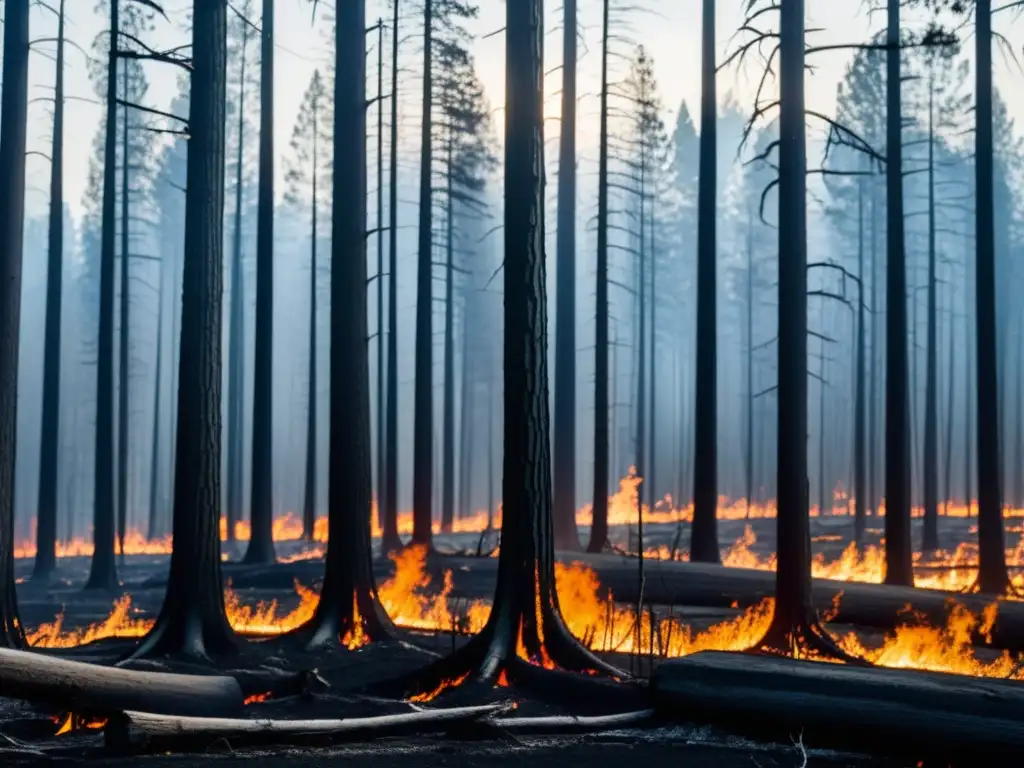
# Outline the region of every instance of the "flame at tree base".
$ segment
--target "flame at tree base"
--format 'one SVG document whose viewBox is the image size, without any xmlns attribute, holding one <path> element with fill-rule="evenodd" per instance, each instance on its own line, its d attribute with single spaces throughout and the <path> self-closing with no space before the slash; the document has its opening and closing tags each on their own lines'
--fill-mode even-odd
<svg viewBox="0 0 1024 768">
<path fill-rule="evenodd" d="M 656 659 L 679 657 L 705 650 L 745 651 L 757 645 L 770 625 L 775 601 L 769 597 L 736 616 L 698 630 L 674 616 L 645 611 L 638 617 L 635 608 L 616 604 L 611 593 L 601 587 L 597 574 L 586 565 L 556 563 L 555 571 L 558 599 L 567 629 L 591 651 L 646 655 Z M 1024 679 L 1019 659 L 1009 653 L 975 649 L 970 640 L 977 635 L 985 636 L 994 624 L 999 604 L 992 604 L 979 616 L 952 600 L 946 624 L 935 627 L 907 608 L 906 622 L 873 645 L 852 632 L 835 639 L 841 650 L 880 666 L 923 669 L 979 676 Z M 444 572 L 440 593 L 430 594 L 431 578 L 425 569 L 426 553 L 413 546 L 393 555 L 396 571 L 378 590 L 379 600 L 397 626 L 411 630 L 476 634 L 485 626 L 492 606 L 485 600 L 475 600 L 454 610 L 449 601 L 453 586 L 451 571 Z M 264 636 L 281 635 L 311 620 L 319 598 L 315 591 L 296 582 L 297 607 L 283 612 L 276 601 L 247 606 L 229 586 L 224 596 L 230 625 L 239 633 Z M 27 633 L 29 642 L 35 647 L 64 648 L 112 637 L 142 637 L 152 626 L 154 620 L 133 615 L 130 595 L 117 599 L 109 616 L 103 621 L 81 629 L 65 629 L 63 615 Z M 361 620 L 340 639 L 353 651 L 369 642 Z M 515 651 L 522 662 L 551 668 L 555 665 L 544 655 L 529 660 L 520 634 Z M 501 669 L 497 684 L 507 684 L 508 678 Z"/>
</svg>

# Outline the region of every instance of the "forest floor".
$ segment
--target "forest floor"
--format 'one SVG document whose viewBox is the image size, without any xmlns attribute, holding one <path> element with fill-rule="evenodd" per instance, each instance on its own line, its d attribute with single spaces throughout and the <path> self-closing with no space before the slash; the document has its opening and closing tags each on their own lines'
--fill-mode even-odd
<svg viewBox="0 0 1024 768">
<path fill-rule="evenodd" d="M 103 749 L 103 735 L 92 733 L 54 738 L 51 714 L 0 697 L 0 765 L 75 763 L 84 758 L 97 766 L 235 766 L 244 763 L 251 768 L 275 768 L 297 760 L 304 765 L 391 768 L 482 764 L 512 768 L 534 768 L 619 765 L 626 759 L 638 765 L 665 765 L 668 761 L 698 768 L 708 767 L 899 766 L 916 764 L 816 750 L 804 752 L 792 743 L 757 743 L 698 725 L 623 730 L 588 736 L 527 737 L 490 733 L 472 738 L 396 738 L 360 745 L 233 749 L 229 744 L 217 744 L 204 751 L 156 755 L 117 755 Z M 377 680 L 419 668 L 435 654 L 445 653 L 463 640 L 450 634 L 409 634 L 410 643 L 375 644 L 354 653 L 344 651 L 311 657 L 277 640 L 250 644 L 233 666 L 250 669 L 266 663 L 285 669 L 316 669 L 331 686 L 329 696 L 318 696 L 315 704 L 296 704 L 294 698 L 246 706 L 246 717 L 352 717 L 409 711 L 405 703 L 370 700 L 356 691 Z M 120 561 L 121 594 L 97 594 L 80 591 L 88 572 L 89 558 L 62 558 L 55 581 L 48 585 L 33 583 L 30 560 L 16 562 L 21 618 L 29 630 L 62 614 L 64 629 L 85 626 L 107 618 L 114 598 L 130 593 L 134 617 L 154 617 L 161 604 L 168 560 L 166 556 L 129 556 Z M 225 577 L 246 604 L 276 600 L 282 614 L 297 604 L 294 582 L 317 587 L 323 560 L 317 559 L 257 567 L 225 562 Z M 428 564 L 435 586 L 442 584 L 441 571 L 453 571 L 453 599 L 490 597 L 496 575 L 496 558 L 468 558 L 465 553 L 488 549 L 476 534 L 436 537 L 437 550 L 454 554 L 431 558 Z M 812 518 L 814 549 L 835 560 L 846 546 L 853 521 L 847 517 Z M 134 641 L 116 640 L 63 654 L 78 659 L 111 662 Z M 516 690 L 520 714 L 593 714 L 535 698 Z M 972 520 L 950 518 L 942 520 L 943 547 L 953 550 L 960 541 L 973 541 Z M 774 549 L 774 519 L 749 521 L 758 539 L 749 548 L 766 558 Z M 645 547 L 671 546 L 676 535 L 676 525 L 647 525 L 644 534 Z M 745 521 L 720 521 L 720 540 L 727 545 L 743 535 Z M 736 611 L 694 610 L 695 622 L 704 625 Z M 393 574 L 393 563 L 377 557 L 376 576 L 379 583 Z M 294 555 L 308 546 L 298 542 L 278 543 L 278 556 Z M 881 520 L 869 520 L 869 541 L 876 544 L 882 533 Z M 507 689 L 496 689 L 484 697 L 501 702 L 514 694 Z M 1014 546 L 1021 527 L 1011 521 L 1008 546 Z M 625 547 L 629 533 L 621 528 L 612 534 Z M 688 525 L 681 542 L 689 543 Z"/>
</svg>

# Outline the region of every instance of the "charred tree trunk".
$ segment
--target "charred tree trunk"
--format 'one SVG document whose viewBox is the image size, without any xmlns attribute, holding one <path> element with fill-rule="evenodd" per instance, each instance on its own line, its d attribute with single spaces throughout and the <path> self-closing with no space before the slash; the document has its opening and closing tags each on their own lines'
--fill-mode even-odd
<svg viewBox="0 0 1024 768">
<path fill-rule="evenodd" d="M 964 471 L 965 502 L 969 518 L 972 513 L 973 495 L 973 472 L 972 461 L 975 436 L 971 416 L 972 410 L 976 411 L 976 393 L 973 386 L 972 363 L 975 359 L 969 315 L 970 307 L 968 280 L 965 275 L 964 308 L 964 331 L 965 347 L 964 386 L 967 402 L 964 411 L 965 426 Z"/>
<path fill-rule="evenodd" d="M 956 325 L 952 299 L 953 291 L 950 287 L 949 314 L 949 333 L 948 352 L 946 433 L 944 473 L 945 484 L 944 491 L 944 502 L 945 512 L 948 517 L 949 507 L 953 500 L 952 488 L 953 466 L 953 435 L 955 391 Z"/>
<path fill-rule="evenodd" d="M 173 522 L 173 548 L 164 602 L 155 625 L 132 655 L 181 655 L 199 658 L 236 651 L 235 638 L 226 617 L 222 585 L 219 530 L 220 509 L 222 316 L 225 105 L 226 89 L 226 0 L 195 0 L 192 25 L 193 70 L 190 103 L 185 216 L 185 256 L 183 286 Z"/>
<path fill-rule="evenodd" d="M 1014 456 L 1016 467 L 1014 475 L 1014 507 L 1019 509 L 1024 502 L 1024 417 L 1024 373 L 1024 329 L 1024 313 L 1017 307 L 1017 336 L 1015 390 L 1015 410 L 1014 421 L 1015 437 Z"/>
<path fill-rule="evenodd" d="M 637 244 L 638 264 L 636 293 L 638 310 L 636 387 L 635 462 L 639 486 L 637 490 L 637 551 L 640 555 L 640 579 L 643 575 L 643 501 L 647 488 L 646 436 L 645 432 L 647 409 L 646 397 L 647 351 L 646 271 L 645 232 L 646 141 L 642 134 L 639 143 L 639 200 Z"/>
<path fill-rule="evenodd" d="M 887 64 L 887 233 L 887 275 L 885 443 L 885 530 L 886 584 L 913 586 L 912 550 L 910 518 L 911 509 L 910 488 L 908 396 L 907 377 L 907 291 L 902 169 L 900 0 L 888 0 Z"/>
<path fill-rule="evenodd" d="M 443 349 L 442 481 L 441 528 L 442 532 L 451 532 L 453 526 L 455 482 L 455 435 L 454 404 L 455 394 L 454 367 L 454 228 L 453 159 L 454 129 L 449 127 L 445 160 L 446 178 L 445 265 L 445 309 Z"/>
<path fill-rule="evenodd" d="M 746 423 L 745 446 L 745 517 L 749 520 L 754 484 L 754 454 L 753 447 L 754 441 L 753 418 L 754 399 L 755 393 L 753 387 L 753 281 L 754 277 L 753 264 L 753 223 L 748 218 L 746 250 L 746 270 L 747 274 L 745 303 L 746 325 L 746 378 L 745 419 Z"/>
<path fill-rule="evenodd" d="M 394 0 L 393 5 L 391 65 L 391 97 L 389 191 L 389 253 L 387 369 L 389 373 L 387 382 L 386 445 L 385 465 L 386 469 L 386 479 L 384 497 L 382 503 L 382 552 L 387 553 L 402 547 L 397 525 L 398 495 L 398 438 L 397 425 L 398 415 L 397 304 L 398 158 L 398 98 L 399 14 L 400 0 Z"/>
<path fill-rule="evenodd" d="M 320 171 L 318 164 L 319 152 L 319 102 L 314 98 L 313 107 L 312 158 L 311 176 L 312 184 L 310 273 L 309 355 L 307 391 L 307 428 L 303 523 L 303 536 L 308 542 L 314 538 L 316 517 L 317 440 L 317 326 L 317 256 L 318 234 L 318 191 L 317 182 Z"/>
<path fill-rule="evenodd" d="M 165 263 L 161 262 L 161 272 L 158 290 L 157 321 L 155 348 L 155 377 L 153 405 L 152 443 L 150 461 L 148 518 L 148 538 L 151 540 L 155 538 L 159 523 L 158 518 L 159 464 L 161 441 L 161 397 L 164 348 L 163 339 L 164 305 L 164 278 L 166 270 Z"/>
<path fill-rule="evenodd" d="M 594 468 L 591 530 L 587 551 L 593 553 L 601 552 L 608 540 L 609 431 L 608 334 L 609 314 L 608 293 L 608 86 L 609 0 L 603 0 L 600 108 L 597 237 L 596 268 L 594 423 Z"/>
<path fill-rule="evenodd" d="M 878 441 L 877 436 L 878 421 L 876 412 L 878 403 L 877 391 L 878 377 L 877 372 L 879 341 L 879 326 L 880 302 L 877 257 L 877 222 L 876 185 L 872 178 L 870 204 L 871 236 L 871 354 L 869 374 L 868 413 L 868 504 L 867 513 L 874 516 L 877 512 L 878 498 L 876 481 L 879 464 L 877 454 Z"/>
<path fill-rule="evenodd" d="M 250 31 L 249 24 L 243 24 L 240 65 L 233 231 L 232 240 L 231 285 L 229 332 L 229 356 L 227 452 L 227 525 L 226 537 L 230 547 L 234 543 L 236 523 L 241 520 L 244 497 L 243 441 L 245 389 L 244 378 L 245 354 L 244 334 L 245 316 L 243 296 L 244 278 L 242 267 L 242 223 L 245 95 L 248 38 Z"/>
<path fill-rule="evenodd" d="M 415 342 L 413 468 L 413 543 L 432 547 L 433 457 L 434 439 L 433 426 L 432 235 L 432 50 L 433 0 L 424 0 L 424 41 L 420 175 L 420 190 L 415 332 Z"/>
<path fill-rule="evenodd" d="M 806 200 L 806 148 L 804 106 L 805 21 L 803 0 L 792 0 L 780 5 L 780 95 L 779 142 L 778 311 L 777 522 L 777 564 L 774 614 L 769 627 L 757 648 L 777 653 L 792 653 L 800 648 L 829 656 L 844 656 L 819 624 L 812 604 L 807 445 L 808 423 Z"/>
<path fill-rule="evenodd" d="M 824 340 L 819 340 L 819 348 L 821 364 L 821 376 L 818 383 L 819 397 L 818 460 L 818 514 L 822 516 L 826 514 L 827 499 L 826 482 L 827 471 L 825 457 L 825 402 L 826 384 L 828 372 L 824 346 Z M 828 512 L 832 512 L 830 506 Z"/>
<path fill-rule="evenodd" d="M 17 399 L 21 288 L 25 194 L 29 51 L 29 23 L 30 9 L 28 0 L 6 0 L 5 5 L 2 74 L 3 89 L 0 93 L 0 198 L 5 202 L 0 208 L 0 273 L 3 289 L 0 305 L 0 648 L 21 648 L 25 646 L 24 629 L 19 617 L 14 574 L 14 479 L 17 430 Z"/>
<path fill-rule="evenodd" d="M 126 58 L 122 64 L 124 106 L 122 112 L 121 200 L 119 326 L 118 400 L 117 475 L 117 528 L 118 550 L 123 564 L 127 517 L 129 416 L 130 402 L 129 394 L 130 362 L 130 296 L 129 273 L 130 246 L 129 213 L 129 162 L 130 158 L 128 112 L 128 63 Z"/>
<path fill-rule="evenodd" d="M 649 464 L 645 483 L 647 489 L 649 508 L 653 514 L 657 501 L 656 469 L 657 463 L 656 443 L 657 409 L 657 379 L 656 375 L 657 365 L 657 328 L 656 324 L 657 314 L 657 263 L 655 243 L 655 203 L 657 196 L 656 191 L 652 196 L 650 212 L 650 259 L 651 263 L 650 316 L 650 355 L 649 370 L 650 426 L 648 436 L 649 451 L 648 449 Z M 642 545 L 642 535 L 640 541 Z"/>
<path fill-rule="evenodd" d="M 468 677 L 490 684 L 504 669 L 513 682 L 529 661 L 548 661 L 565 669 L 623 675 L 592 655 L 570 635 L 562 620 L 555 586 L 551 465 L 550 460 L 546 339 L 547 325 L 545 293 L 542 83 L 543 26 L 540 0 L 523 0 L 506 4 L 505 215 L 504 407 L 503 518 L 496 593 L 490 617 L 481 632 L 454 654 L 399 682 L 406 691 L 434 692 Z"/>
<path fill-rule="evenodd" d="M 1005 537 L 1002 515 L 1002 489 L 1000 481 L 999 390 L 996 344 L 996 296 L 993 149 L 993 109 L 991 0 L 976 0 L 976 45 L 975 83 L 976 105 L 976 158 L 975 162 L 976 204 L 976 328 L 977 430 L 979 579 L 978 584 L 981 591 L 1001 594 L 1009 590 L 1010 582 L 1005 557 Z"/>
<path fill-rule="evenodd" d="M 555 545 L 557 550 L 578 550 L 579 542 L 575 519 L 576 447 L 576 264 L 576 145 L 577 55 L 577 0 L 563 0 L 563 59 L 557 195 L 556 308 L 554 420 L 554 503 Z"/>
<path fill-rule="evenodd" d="M 373 480 L 371 455 L 369 361 L 367 308 L 366 219 L 365 3 L 339 3 L 335 25 L 335 54 L 333 155 L 334 161 L 331 254 L 331 324 L 328 495 L 329 533 L 323 585 L 315 616 L 297 632 L 312 646 L 327 646 L 361 636 L 381 641 L 391 630 L 391 622 L 377 598 L 371 562 L 370 525 Z"/>
<path fill-rule="evenodd" d="M 864 384 L 865 372 L 865 304 L 864 287 L 865 283 L 864 256 L 864 183 L 862 178 L 858 183 L 858 291 L 855 390 L 854 461 L 854 495 L 855 499 L 854 522 L 854 541 L 858 549 L 862 547 L 866 524 L 865 509 L 865 461 L 866 457 L 864 440 L 865 436 L 865 388 Z"/>
<path fill-rule="evenodd" d="M 43 398 L 36 542 L 37 550 L 32 579 L 48 581 L 56 567 L 56 545 L 57 533 L 59 442 L 63 253 L 63 150 L 64 128 L 64 0 L 60 0 L 56 46 L 56 70 L 54 92 L 54 115 L 51 146 L 51 165 L 48 240 L 47 285 L 44 348 Z"/>
<path fill-rule="evenodd" d="M 924 489 L 924 521 L 922 551 L 931 553 L 938 548 L 938 389 L 937 294 L 934 153 L 934 81 L 929 83 L 928 188 L 928 251 L 926 385 L 925 404 L 924 465 L 923 477 Z"/>
<path fill-rule="evenodd" d="M 377 492 L 376 506 L 378 519 L 385 503 L 386 485 L 385 414 L 385 378 L 394 375 L 393 369 L 385 368 L 384 349 L 384 264 L 383 245 L 384 227 L 383 196 L 384 182 L 383 149 L 384 145 L 383 132 L 384 128 L 383 79 L 384 23 L 382 18 L 378 18 L 377 26 L 378 38 L 377 82 L 377 182 L 376 205 L 377 297 L 377 343 L 376 412 Z"/>
<path fill-rule="evenodd" d="M 274 187 L 274 143 L 273 130 L 274 108 L 274 0 L 262 0 L 260 81 L 260 123 L 256 274 L 256 304 L 255 315 L 251 507 L 250 511 L 251 537 L 244 559 L 246 563 L 271 563 L 275 561 L 273 534 L 272 488 L 273 470 L 273 375 Z"/>
<path fill-rule="evenodd" d="M 717 115 L 715 37 L 715 0 L 703 0 L 702 65 L 702 97 L 698 199 L 697 296 L 694 498 L 694 508 L 690 552 L 691 560 L 697 562 L 721 562 L 717 531 L 717 296 L 716 292 L 717 250 L 716 228 L 717 172 Z"/>
<path fill-rule="evenodd" d="M 99 324 L 97 354 L 96 424 L 93 535 L 94 551 L 86 589 L 113 590 L 118 586 L 114 549 L 115 521 L 113 431 L 114 412 L 113 403 L 113 340 L 116 184 L 117 45 L 119 30 L 119 2 L 110 2 L 110 25 L 107 68 L 106 117 L 104 141 L 104 160 L 101 226 L 100 289 Z"/>
</svg>

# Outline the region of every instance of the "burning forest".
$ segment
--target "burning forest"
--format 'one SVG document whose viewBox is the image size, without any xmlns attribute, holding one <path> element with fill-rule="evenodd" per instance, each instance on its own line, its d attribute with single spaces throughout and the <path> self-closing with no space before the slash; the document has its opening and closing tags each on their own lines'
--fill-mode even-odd
<svg viewBox="0 0 1024 768">
<path fill-rule="evenodd" d="M 1018 254 L 1024 253 L 1024 102 L 1005 65 L 1020 48 L 1019 1 L 874 0 L 855 9 L 833 0 L 720 1 L 364 0 L 101 0 L 91 9 L 58 0 L 3 0 L 0 61 L 0 300 L 0 763 L 17 766 L 72 760 L 143 766 L 169 755 L 183 766 L 230 763 L 398 766 L 418 762 L 593 765 L 621 759 L 703 766 L 971 766 L 1013 760 L 1024 746 L 1024 314 Z"/>
</svg>

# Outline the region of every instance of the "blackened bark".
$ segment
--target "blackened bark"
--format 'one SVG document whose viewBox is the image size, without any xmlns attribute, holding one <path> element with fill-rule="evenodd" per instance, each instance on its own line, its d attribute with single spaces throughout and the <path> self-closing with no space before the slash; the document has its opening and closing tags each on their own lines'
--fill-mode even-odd
<svg viewBox="0 0 1024 768">
<path fill-rule="evenodd" d="M 697 299 L 694 497 L 694 515 L 691 535 L 690 558 L 696 562 L 720 562 L 717 528 L 717 318 L 716 272 L 717 248 L 716 230 L 717 168 L 717 115 L 715 37 L 715 0 L 703 0 L 702 64 L 702 97 L 698 194 Z"/>
<path fill-rule="evenodd" d="M 313 103 L 312 157 L 311 176 L 312 185 L 310 275 L 309 351 L 307 393 L 307 430 L 303 517 L 303 537 L 308 541 L 313 540 L 315 529 L 317 458 L 317 279 L 318 211 L 319 203 L 317 182 L 320 171 L 318 164 L 319 114 L 319 104 L 315 96 Z"/>
<path fill-rule="evenodd" d="M 123 564 L 127 517 L 129 407 L 130 409 L 129 388 L 130 369 L 129 364 L 130 338 L 129 235 L 129 165 L 130 157 L 129 142 L 128 107 L 124 106 L 122 110 L 121 203 L 119 325 L 118 399 L 117 476 L 117 532 L 118 548 Z M 128 103 L 128 58 L 122 62 L 123 100 Z"/>
<path fill-rule="evenodd" d="M 953 466 L 952 462 L 953 450 L 953 435 L 955 390 L 956 330 L 955 314 L 952 299 L 953 290 L 951 286 L 948 311 L 949 317 L 949 333 L 948 350 L 946 432 L 944 474 L 944 505 L 947 516 L 949 506 L 952 502 L 953 497 L 952 488 Z M 965 450 L 969 449 L 965 445 Z"/>
<path fill-rule="evenodd" d="M 938 548 L 938 444 L 937 299 L 934 147 L 934 81 L 929 82 L 928 154 L 928 244 L 926 374 L 923 490 L 924 510 L 922 552 L 932 552 Z"/>
<path fill-rule="evenodd" d="M 229 356 L 227 454 L 227 525 L 226 538 L 229 543 L 234 543 L 236 523 L 241 520 L 244 494 L 243 443 L 245 390 L 244 379 L 245 346 L 244 341 L 244 278 L 242 268 L 242 208 L 243 198 L 244 124 L 247 51 L 250 28 L 248 24 L 243 24 L 240 62 L 237 135 L 232 245 L 229 335 Z"/>
<path fill-rule="evenodd" d="M 104 143 L 104 162 L 101 222 L 100 287 L 99 325 L 97 348 L 96 431 L 94 469 L 94 506 L 93 535 L 94 551 L 86 589 L 113 590 L 118 586 L 114 549 L 115 521 L 113 433 L 114 410 L 113 405 L 113 342 L 116 182 L 117 42 L 119 31 L 119 2 L 110 3 L 110 25 L 107 68 L 106 117 Z"/>
<path fill-rule="evenodd" d="M 887 62 L 887 250 L 885 440 L 885 528 L 886 584 L 913 586 L 912 549 L 910 529 L 911 500 L 910 493 L 909 435 L 907 371 L 907 289 L 903 202 L 902 153 L 900 12 L 899 0 L 888 0 Z"/>
<path fill-rule="evenodd" d="M 575 518 L 576 412 L 576 309 L 575 302 L 576 280 L 576 156 L 577 0 L 563 0 L 563 59 L 557 195 L 556 314 L 554 393 L 554 503 L 555 547 L 560 550 L 578 550 L 579 542 Z"/>
<path fill-rule="evenodd" d="M 185 248 L 180 349 L 173 524 L 173 548 L 164 602 L 155 625 L 132 655 L 179 655 L 202 658 L 236 650 L 234 635 L 226 618 L 222 586 L 219 530 L 220 508 L 223 239 L 226 66 L 226 0 L 194 0 L 192 31 L 193 68 L 189 120 L 190 131 L 185 210 Z"/>
<path fill-rule="evenodd" d="M 877 223 L 876 186 L 872 178 L 870 195 L 871 247 L 871 356 L 869 372 L 868 417 L 868 505 L 867 514 L 876 515 L 878 502 L 877 485 L 877 472 L 879 465 L 877 454 L 877 430 L 878 426 L 877 409 L 878 402 L 877 391 L 878 378 L 877 371 L 879 343 L 879 327 L 880 301 L 877 258 Z"/>
<path fill-rule="evenodd" d="M 159 514 L 158 495 L 160 474 L 159 461 L 161 450 L 161 391 L 163 387 L 163 368 L 164 346 L 163 342 L 164 302 L 164 282 L 166 271 L 166 264 L 161 261 L 161 273 L 158 291 L 157 322 L 155 349 L 155 357 L 152 442 L 150 461 L 148 517 L 148 537 L 151 541 L 155 537 L 159 522 Z"/>
<path fill-rule="evenodd" d="M 755 392 L 753 386 L 753 281 L 754 277 L 753 264 L 753 221 L 748 219 L 746 245 L 746 290 L 745 303 L 746 325 L 746 388 L 745 409 L 746 413 L 745 450 L 745 518 L 749 519 L 754 488 L 753 413 Z"/>
<path fill-rule="evenodd" d="M 603 0 L 600 109 L 596 281 L 596 296 L 594 422 L 594 457 L 591 530 L 587 551 L 593 553 L 602 552 L 608 537 L 608 493 L 609 471 L 608 331 L 609 317 L 608 292 L 608 60 L 609 34 L 609 0 Z"/>
<path fill-rule="evenodd" d="M 637 490 L 637 550 L 640 555 L 639 562 L 640 569 L 639 578 L 643 580 L 643 500 L 647 490 L 647 465 L 645 428 L 647 415 L 646 386 L 647 363 L 646 358 L 647 344 L 646 277 L 645 228 L 646 166 L 646 148 L 641 135 L 639 148 L 639 200 L 637 246 L 638 264 L 636 294 L 638 308 L 637 343 L 637 359 L 635 401 L 636 412 L 635 455 L 636 472 L 640 484 Z"/>
<path fill-rule="evenodd" d="M 811 599 L 811 566 L 807 458 L 808 426 L 806 199 L 806 150 L 804 100 L 805 25 L 803 0 L 793 0 L 780 4 L 780 99 L 779 138 L 778 314 L 777 539 L 778 543 L 774 615 L 766 634 L 756 647 L 777 653 L 791 653 L 798 648 L 849 660 L 833 643 L 818 622 Z"/>
<path fill-rule="evenodd" d="M 273 353 L 274 149 L 273 125 L 274 111 L 273 91 L 274 57 L 274 0 L 263 0 L 261 33 L 260 122 L 256 273 L 256 303 L 255 316 L 251 501 L 250 515 L 251 537 L 244 559 L 245 563 L 272 563 L 275 559 L 273 536 L 272 484 L 273 474 Z"/>
<path fill-rule="evenodd" d="M 398 101 L 399 12 L 400 0 L 394 0 L 393 5 L 391 65 L 391 108 L 389 160 L 389 260 L 388 305 L 388 370 L 390 374 L 387 381 L 386 446 L 386 485 L 382 507 L 382 551 L 386 553 L 396 550 L 401 546 L 397 523 L 398 489 L 398 448 L 397 417 L 398 413 L 397 362 L 397 247 L 398 213 L 397 189 L 398 185 Z"/>
<path fill-rule="evenodd" d="M 1024 314 L 1018 306 L 1017 311 L 1017 343 L 1016 356 L 1014 426 L 1015 435 L 1014 456 L 1016 470 L 1014 474 L 1013 502 L 1014 508 L 1020 508 L 1024 501 L 1024 455 L 1024 411 L 1024 380 L 1024 360 Z"/>
<path fill-rule="evenodd" d="M 976 0 L 976 62 L 975 66 L 976 126 L 975 180 L 976 184 L 976 268 L 975 285 L 976 315 L 978 516 L 979 568 L 978 586 L 982 591 L 1000 594 L 1008 590 L 1010 583 L 1005 558 L 1005 535 L 1002 516 L 1002 488 L 1000 480 L 999 391 L 996 339 L 996 295 L 993 148 L 993 109 L 991 0 Z"/>
<path fill-rule="evenodd" d="M 433 423 L 432 248 L 432 130 L 432 0 L 425 0 L 424 5 L 424 44 L 420 173 L 416 310 L 415 337 L 413 468 L 413 542 L 431 547 L 432 538 L 433 450 L 434 446 Z"/>
<path fill-rule="evenodd" d="M 445 159 L 446 175 L 445 266 L 445 317 L 444 322 L 443 353 L 442 476 L 441 531 L 448 532 L 452 531 L 454 512 L 455 449 L 454 400 L 455 393 L 454 370 L 454 266 L 453 262 L 454 245 L 453 145 L 454 139 L 453 130 L 449 127 Z"/>
<path fill-rule="evenodd" d="M 858 293 L 855 388 L 854 441 L 854 496 L 855 500 L 854 521 L 854 542 L 858 548 L 862 547 L 866 524 L 865 447 L 865 323 L 866 317 L 864 287 L 866 283 L 864 267 L 864 180 L 859 180 L 858 186 Z"/>
<path fill-rule="evenodd" d="M 51 164 L 48 232 L 47 286 L 44 346 L 43 397 L 36 541 L 37 549 L 32 579 L 44 581 L 49 579 L 56 566 L 57 510 L 59 439 L 63 253 L 63 150 L 64 126 L 64 0 L 60 0 L 56 46 L 56 68 L 54 92 L 54 115 L 51 146 Z"/>
<path fill-rule="evenodd" d="M 513 680 L 526 661 L 548 660 L 566 670 L 623 674 L 597 659 L 570 635 L 561 617 L 555 585 L 551 465 L 550 461 L 547 359 L 547 303 L 545 299 L 543 96 L 543 32 L 541 0 L 523 0 L 506 4 L 506 84 L 504 320 L 504 403 L 503 518 L 496 593 L 489 619 L 479 634 L 454 654 L 399 682 L 404 691 L 430 691 L 466 675 L 490 683 L 505 669 Z M 517 656 L 517 642 L 521 642 L 525 660 Z"/>
<path fill-rule="evenodd" d="M 648 452 L 649 462 L 645 484 L 647 491 L 649 507 L 653 513 L 657 500 L 656 468 L 657 424 L 657 381 L 656 374 L 658 366 L 657 347 L 657 260 L 655 234 L 655 208 L 657 197 L 657 191 L 652 196 L 649 216 L 650 232 L 650 243 L 649 248 L 651 265 L 650 314 L 650 347 L 649 376 L 650 420 L 648 434 Z M 640 541 L 642 545 L 642 535 Z"/>
<path fill-rule="evenodd" d="M 371 564 L 370 521 L 372 498 L 369 362 L 367 307 L 366 218 L 365 3 L 338 3 L 335 27 L 335 56 L 333 156 L 334 160 L 331 252 L 330 367 L 330 393 L 328 486 L 329 535 L 322 592 L 313 620 L 297 631 L 314 647 L 337 643 L 344 634 L 362 629 L 371 640 L 383 640 L 391 629 L 391 622 L 377 598 Z"/>
<path fill-rule="evenodd" d="M 0 93 L 0 201 L 0 277 L 2 288 L 0 295 L 0 647 L 21 648 L 25 646 L 24 630 L 19 617 L 14 574 L 14 480 L 17 428 L 17 397 L 24 212 L 25 208 L 25 164 L 27 133 L 30 0 L 7 0 L 4 5 L 3 89 Z"/>
<path fill-rule="evenodd" d="M 385 409 L 384 395 L 385 389 L 385 376 L 394 376 L 394 369 L 385 368 L 384 351 L 384 263 L 383 247 L 384 227 L 383 196 L 384 182 L 383 147 L 384 115 L 383 73 L 384 23 L 382 18 L 378 18 L 377 27 L 378 37 L 377 84 L 377 191 L 376 195 L 377 225 L 376 249 L 377 253 L 377 336 L 376 427 L 377 475 L 377 507 L 378 518 L 385 503 L 386 488 Z"/>
</svg>

